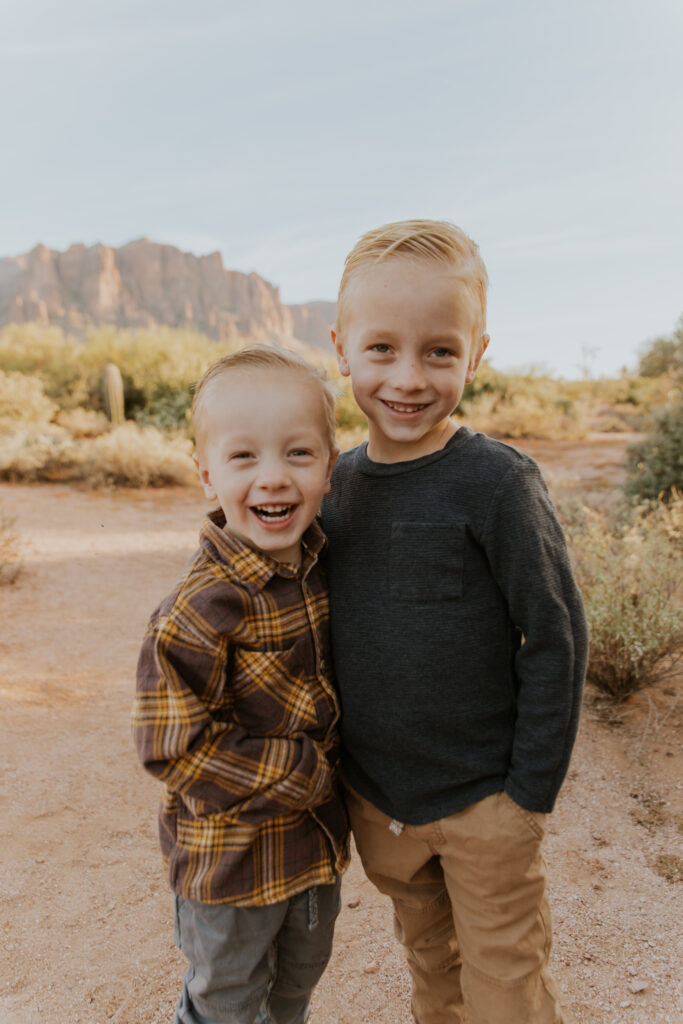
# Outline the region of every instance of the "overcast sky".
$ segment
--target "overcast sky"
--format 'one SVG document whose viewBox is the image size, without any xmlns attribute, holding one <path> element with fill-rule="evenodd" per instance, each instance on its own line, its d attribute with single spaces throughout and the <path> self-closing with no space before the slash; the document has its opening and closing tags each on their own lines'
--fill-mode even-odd
<svg viewBox="0 0 683 1024">
<path fill-rule="evenodd" d="M 2 0 L 0 15 L 1 158 L 0 163 L 0 255 L 17 255 L 42 242 L 57 250 L 79 241 L 117 246 L 143 235 L 197 253 L 221 250 L 226 268 L 257 272 L 278 286 L 285 303 L 335 298 L 344 256 L 362 232 L 387 221 L 417 216 L 455 220 L 479 243 L 491 278 L 489 317 L 491 363 L 503 369 L 537 365 L 574 377 L 583 365 L 605 375 L 636 364 L 638 345 L 673 329 L 683 309 L 683 4 L 675 0 L 389 0 L 328 3 L 323 0 L 117 0 L 109 5 L 77 0 Z"/>
</svg>

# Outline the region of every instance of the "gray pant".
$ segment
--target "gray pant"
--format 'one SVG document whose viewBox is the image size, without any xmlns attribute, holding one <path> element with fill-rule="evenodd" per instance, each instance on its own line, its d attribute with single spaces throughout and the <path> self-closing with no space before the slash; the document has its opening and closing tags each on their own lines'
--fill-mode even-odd
<svg viewBox="0 0 683 1024">
<path fill-rule="evenodd" d="M 285 901 L 265 907 L 237 907 L 226 904 L 206 904 L 176 896 L 174 941 L 189 962 L 173 1024 L 306 1024 L 311 993 L 330 959 L 335 921 L 340 908 L 340 878 L 332 885 L 314 887 Z"/>
</svg>

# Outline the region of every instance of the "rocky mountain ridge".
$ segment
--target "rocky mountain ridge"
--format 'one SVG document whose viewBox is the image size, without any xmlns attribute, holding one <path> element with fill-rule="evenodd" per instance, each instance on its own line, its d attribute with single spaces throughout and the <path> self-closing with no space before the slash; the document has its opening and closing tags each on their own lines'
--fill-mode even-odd
<svg viewBox="0 0 683 1024">
<path fill-rule="evenodd" d="M 280 301 L 279 289 L 256 274 L 224 269 L 220 252 L 200 256 L 142 238 L 117 248 L 100 245 L 74 244 L 62 253 L 39 244 L 31 252 L 19 256 L 0 258 L 0 325 L 36 321 L 79 333 L 94 324 L 111 323 L 121 327 L 152 327 L 156 325 L 188 327 L 225 340 L 246 339 L 284 344 L 294 339 L 328 350 L 330 323 L 334 321 L 335 303 L 319 302 L 288 306 Z"/>
</svg>

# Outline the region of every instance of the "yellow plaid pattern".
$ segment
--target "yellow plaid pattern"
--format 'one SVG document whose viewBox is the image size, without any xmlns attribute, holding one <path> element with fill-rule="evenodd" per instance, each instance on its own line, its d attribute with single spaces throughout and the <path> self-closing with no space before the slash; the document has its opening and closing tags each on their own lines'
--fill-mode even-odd
<svg viewBox="0 0 683 1024">
<path fill-rule="evenodd" d="M 140 652 L 132 730 L 141 764 L 163 783 L 160 817 L 161 846 L 173 890 L 185 897 L 209 903 L 228 902 L 237 905 L 265 905 L 283 900 L 311 886 L 328 883 L 348 865 L 348 825 L 337 782 L 339 704 L 331 679 L 328 595 L 318 558 L 326 540 L 315 522 L 304 534 L 301 569 L 275 561 L 224 532 L 225 518 L 221 511 L 209 515 L 202 526 L 200 545 L 174 589 L 152 615 Z"/>
</svg>

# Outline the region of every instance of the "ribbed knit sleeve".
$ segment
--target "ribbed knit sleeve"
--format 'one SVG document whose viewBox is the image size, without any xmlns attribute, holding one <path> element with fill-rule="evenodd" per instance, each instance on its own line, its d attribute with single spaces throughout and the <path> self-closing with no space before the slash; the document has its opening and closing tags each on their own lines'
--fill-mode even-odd
<svg viewBox="0 0 683 1024">
<path fill-rule="evenodd" d="M 523 641 L 515 656 L 516 714 L 513 745 L 505 789 L 516 802 L 533 811 L 550 812 L 566 773 L 577 730 L 588 651 L 588 634 L 582 599 L 573 577 L 565 538 L 537 465 L 527 458 L 516 461 L 500 482 L 491 501 L 485 522 L 483 542 L 494 577 L 506 599 L 511 622 L 521 632 Z"/>
</svg>

